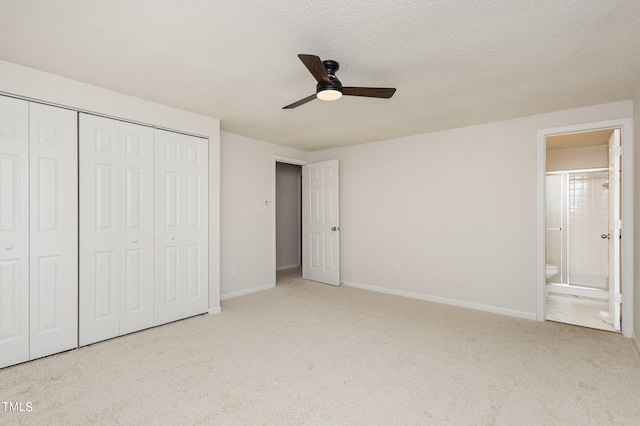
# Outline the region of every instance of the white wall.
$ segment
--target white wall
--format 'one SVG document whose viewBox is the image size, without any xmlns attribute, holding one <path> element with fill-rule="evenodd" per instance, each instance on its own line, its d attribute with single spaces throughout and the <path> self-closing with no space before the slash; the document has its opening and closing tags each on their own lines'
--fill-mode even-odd
<svg viewBox="0 0 640 426">
<path fill-rule="evenodd" d="M 634 113 L 632 100 L 527 117 L 311 153 L 308 161 L 313 162 L 336 158 L 340 160 L 341 190 L 341 264 L 343 281 L 348 284 L 530 318 L 536 318 L 536 276 L 537 130 L 542 129 L 630 116 Z M 393 265 L 400 266 L 400 275 L 393 275 Z"/>
<path fill-rule="evenodd" d="M 225 132 L 221 132 L 221 284 L 221 298 L 229 298 L 275 286 L 275 254 L 273 250 L 275 246 L 273 195 L 273 189 L 275 177 L 275 156 L 279 156 L 306 160 L 307 153 L 289 148 Z M 258 212 L 257 205 L 266 202 L 269 208 Z M 238 267 L 238 276 L 232 276 L 231 272 L 234 267 Z"/>
<path fill-rule="evenodd" d="M 636 149 L 634 151 L 634 211 L 634 224 L 640 224 L 640 88 L 638 88 L 634 98 L 634 145 Z M 632 338 L 638 352 L 640 353 L 640 254 L 640 232 L 634 233 L 634 253 L 635 257 L 634 266 L 634 332 Z"/>
<path fill-rule="evenodd" d="M 595 168 L 608 167 L 608 145 L 598 145 L 594 146 L 569 148 L 564 149 L 548 150 L 546 158 L 547 164 L 546 171 L 558 171 L 573 170 Z"/>
<path fill-rule="evenodd" d="M 276 168 L 276 268 L 284 268 L 301 265 L 300 256 L 301 232 L 300 228 L 301 188 L 301 166 L 297 165 L 277 162 Z"/>
<path fill-rule="evenodd" d="M 94 86 L 4 61 L 0 61 L 0 92 L 99 114 L 207 137 L 209 141 L 209 270 L 209 312 L 219 311 L 220 277 L 219 261 L 220 257 L 219 210 L 219 165 L 220 161 L 219 120 L 137 98 Z"/>
</svg>

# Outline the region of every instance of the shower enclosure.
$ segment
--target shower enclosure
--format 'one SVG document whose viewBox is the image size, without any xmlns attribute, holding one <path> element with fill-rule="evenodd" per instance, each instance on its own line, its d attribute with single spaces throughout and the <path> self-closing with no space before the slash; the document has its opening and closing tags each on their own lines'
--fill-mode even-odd
<svg viewBox="0 0 640 426">
<path fill-rule="evenodd" d="M 608 168 L 553 172 L 548 172 L 546 178 L 546 263 L 558 266 L 560 271 L 557 275 L 547 280 L 548 284 L 553 287 L 561 286 L 565 287 L 563 292 L 571 292 L 570 288 L 593 291 L 605 297 L 604 291 L 608 291 L 609 265 L 609 184 Z"/>
</svg>

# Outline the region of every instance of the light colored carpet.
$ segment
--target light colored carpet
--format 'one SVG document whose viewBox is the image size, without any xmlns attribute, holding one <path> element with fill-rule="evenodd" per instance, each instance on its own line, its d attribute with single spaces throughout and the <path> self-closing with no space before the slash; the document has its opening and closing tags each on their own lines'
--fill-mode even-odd
<svg viewBox="0 0 640 426">
<path fill-rule="evenodd" d="M 33 404 L 32 412 L 5 412 L 0 404 L 0 424 L 119 424 L 314 425 L 318 424 L 365 425 L 457 424 L 468 425 L 561 425 L 640 424 L 640 359 L 631 342 L 618 334 L 549 322 L 537 322 L 344 287 L 336 287 L 299 280 L 294 273 L 285 273 L 275 289 L 224 301 L 220 315 L 200 316 L 35 361 L 0 370 L 0 400 Z"/>
</svg>

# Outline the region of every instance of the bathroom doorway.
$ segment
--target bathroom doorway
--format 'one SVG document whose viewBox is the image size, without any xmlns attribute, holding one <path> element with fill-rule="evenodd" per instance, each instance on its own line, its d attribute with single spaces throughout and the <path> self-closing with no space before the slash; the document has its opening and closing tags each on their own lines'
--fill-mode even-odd
<svg viewBox="0 0 640 426">
<path fill-rule="evenodd" d="M 621 332 L 621 287 L 620 283 L 621 247 L 621 195 L 622 191 L 621 170 L 621 128 L 609 128 L 598 130 L 546 136 L 545 216 L 546 310 L 544 319 L 604 330 Z"/>
</svg>

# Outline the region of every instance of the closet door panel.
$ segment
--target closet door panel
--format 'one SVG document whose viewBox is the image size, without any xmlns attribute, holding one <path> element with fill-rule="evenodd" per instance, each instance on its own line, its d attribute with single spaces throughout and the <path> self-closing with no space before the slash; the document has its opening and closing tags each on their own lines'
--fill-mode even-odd
<svg viewBox="0 0 640 426">
<path fill-rule="evenodd" d="M 122 208 L 121 213 L 122 221 L 121 244 L 122 284 L 120 304 L 120 334 L 127 333 L 153 326 L 154 257 L 154 241 L 153 210 L 154 206 L 153 171 L 153 130 L 148 127 L 126 123 L 120 123 L 122 182 Z"/>
<path fill-rule="evenodd" d="M 156 207 L 155 212 L 156 244 L 156 288 L 155 325 L 206 312 L 208 305 L 208 267 L 207 260 L 208 252 L 207 197 L 208 191 L 207 140 L 199 138 L 155 129 L 155 160 Z"/>
<path fill-rule="evenodd" d="M 208 140 L 191 136 L 185 138 L 186 158 L 186 198 L 185 215 L 186 289 L 186 299 L 187 311 L 191 315 L 207 311 L 208 305 Z"/>
<path fill-rule="evenodd" d="M 77 337 L 78 323 L 77 315 L 78 299 L 78 259 L 77 124 L 77 112 L 40 104 L 30 103 L 30 272 L 30 359 L 37 358 L 77 347 L 78 343 Z"/>
<path fill-rule="evenodd" d="M 0 96 L 0 317 L 0 368 L 29 360 L 29 201 L 29 175 L 28 102 Z"/>
<path fill-rule="evenodd" d="M 156 129 L 154 133 L 155 153 L 155 238 L 156 278 L 154 324 L 157 325 L 173 321 L 184 317 L 183 294 L 181 283 L 184 268 L 181 218 L 184 193 L 182 181 L 183 169 L 181 162 L 180 135 Z"/>
<path fill-rule="evenodd" d="M 120 317 L 121 255 L 120 245 L 121 221 L 120 215 L 121 205 L 121 194 L 120 137 L 118 121 L 86 114 L 80 114 L 79 174 L 80 204 L 80 320 L 79 328 L 80 345 L 85 345 L 119 335 Z"/>
</svg>

